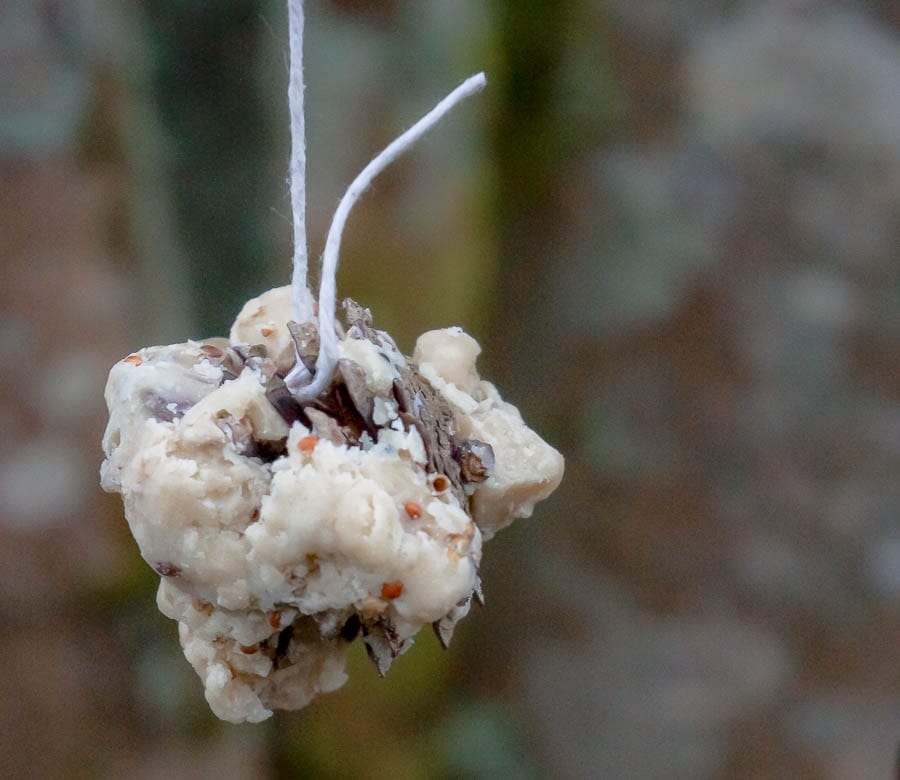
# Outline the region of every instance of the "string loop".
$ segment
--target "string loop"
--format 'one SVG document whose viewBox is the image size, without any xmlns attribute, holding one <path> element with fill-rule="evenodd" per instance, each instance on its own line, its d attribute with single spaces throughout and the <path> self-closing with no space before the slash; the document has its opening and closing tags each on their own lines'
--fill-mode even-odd
<svg viewBox="0 0 900 780">
<path fill-rule="evenodd" d="M 318 301 L 318 326 L 320 346 L 313 378 L 299 359 L 285 379 L 286 386 L 299 401 L 311 401 L 325 391 L 330 383 L 338 362 L 338 343 L 336 329 L 336 276 L 341 240 L 350 211 L 378 174 L 414 144 L 460 102 L 484 88 L 486 81 L 484 73 L 478 73 L 465 81 L 442 100 L 429 112 L 370 161 L 352 182 L 337 207 L 328 233 L 322 259 L 322 270 Z M 305 148 L 303 108 L 302 49 L 303 17 L 301 0 L 288 0 L 290 15 L 291 62 L 289 96 L 292 134 L 291 189 L 295 241 L 292 286 L 292 317 L 299 322 L 313 319 L 313 305 L 307 282 L 307 266 L 305 220 Z"/>
<path fill-rule="evenodd" d="M 302 56 L 304 23 L 303 0 L 288 0 L 288 17 L 290 56 L 288 97 L 290 118 L 291 142 L 291 153 L 289 174 L 293 229 L 293 252 L 291 294 L 291 316 L 294 321 L 305 322 L 313 319 L 313 299 L 307 283 L 308 265 L 306 226 L 306 205 L 305 190 L 306 166 L 303 64 Z"/>
</svg>

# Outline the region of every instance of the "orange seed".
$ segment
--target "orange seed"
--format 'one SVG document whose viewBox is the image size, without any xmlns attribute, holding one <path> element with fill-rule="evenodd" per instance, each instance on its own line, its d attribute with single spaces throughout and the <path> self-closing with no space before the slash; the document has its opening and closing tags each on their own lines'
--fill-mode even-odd
<svg viewBox="0 0 900 780">
<path fill-rule="evenodd" d="M 386 600 L 392 600 L 401 596 L 404 590 L 404 585 L 402 581 L 392 581 L 383 583 L 381 590 L 381 597 Z"/>
<path fill-rule="evenodd" d="M 142 360 L 136 353 L 124 358 L 123 362 L 126 362 L 138 366 L 142 364 Z"/>
<path fill-rule="evenodd" d="M 422 509 L 420 505 L 416 503 L 411 501 L 404 502 L 404 509 L 406 513 L 409 517 L 413 519 L 417 519 L 421 517 L 422 513 Z"/>
<path fill-rule="evenodd" d="M 268 337 L 272 335 L 274 333 L 274 329 L 273 329 L 269 327 L 262 327 L 260 331 L 262 336 L 264 337 Z"/>
<path fill-rule="evenodd" d="M 317 436 L 304 436 L 299 440 L 298 445 L 299 450 L 303 453 L 311 453 L 316 446 L 319 440 Z"/>
</svg>

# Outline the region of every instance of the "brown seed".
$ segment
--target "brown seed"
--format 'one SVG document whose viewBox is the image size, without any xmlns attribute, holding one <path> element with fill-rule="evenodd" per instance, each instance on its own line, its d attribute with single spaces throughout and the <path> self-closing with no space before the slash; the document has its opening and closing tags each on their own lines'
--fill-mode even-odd
<svg viewBox="0 0 900 780">
<path fill-rule="evenodd" d="M 442 493 L 448 489 L 450 484 L 449 479 L 443 475 L 438 474 L 432 480 L 432 488 L 438 493 Z"/>
<path fill-rule="evenodd" d="M 129 363 L 138 366 L 142 364 L 142 360 L 137 354 L 133 354 L 123 359 L 123 362 Z"/>
<path fill-rule="evenodd" d="M 196 611 L 208 616 L 213 613 L 213 605 L 210 603 L 198 598 L 194 598 L 192 601 L 192 606 Z"/>
<path fill-rule="evenodd" d="M 392 600 L 401 596 L 404 590 L 404 584 L 400 581 L 384 582 L 381 589 L 381 597 L 386 600 Z"/>
<path fill-rule="evenodd" d="M 159 562 L 154 565 L 154 568 L 160 575 L 168 577 L 176 577 L 180 575 L 182 571 L 180 567 L 173 563 L 169 562 Z"/>
<path fill-rule="evenodd" d="M 264 337 L 269 337 L 274 333 L 274 329 L 269 327 L 262 327 L 260 330 L 261 335 Z"/>
<path fill-rule="evenodd" d="M 268 621 L 270 625 L 273 629 L 278 629 L 281 625 L 281 616 L 279 612 L 273 612 L 268 615 Z"/>
<path fill-rule="evenodd" d="M 257 507 L 252 510 L 250 518 L 251 522 L 254 522 L 258 520 L 260 516 L 260 509 L 261 508 Z"/>
<path fill-rule="evenodd" d="M 477 484 L 485 481 L 491 475 L 496 457 L 490 444 L 471 439 L 465 441 L 461 446 L 457 457 L 463 481 L 470 484 Z"/>
<path fill-rule="evenodd" d="M 422 513 L 422 507 L 418 504 L 412 501 L 408 501 L 404 503 L 404 509 L 406 513 L 409 517 L 413 519 L 417 519 L 421 517 Z"/>
<path fill-rule="evenodd" d="M 305 436 L 300 439 L 298 443 L 299 450 L 303 453 L 311 453 L 317 445 L 319 438 L 316 436 L 309 435 L 311 436 Z"/>
<path fill-rule="evenodd" d="M 239 645 L 241 652 L 245 654 L 253 654 L 259 651 L 258 645 L 253 645 L 247 646 L 243 645 Z"/>
</svg>

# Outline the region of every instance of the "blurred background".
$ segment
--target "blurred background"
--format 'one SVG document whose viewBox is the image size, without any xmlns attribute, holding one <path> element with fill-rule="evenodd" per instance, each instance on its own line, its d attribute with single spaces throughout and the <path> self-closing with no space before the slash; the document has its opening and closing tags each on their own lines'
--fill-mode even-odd
<svg viewBox="0 0 900 780">
<path fill-rule="evenodd" d="M 156 577 L 137 555 L 118 500 L 98 488 L 104 385 L 109 365 L 138 347 L 224 333 L 244 299 L 288 280 L 290 251 L 286 10 L 277 0 L 9 0 L 0 3 L 0 544 L 0 774 L 5 778 L 885 778 L 893 776 L 900 734 L 900 16 L 895 2 L 691 0 L 524 2 L 517 0 L 308 0 L 306 47 L 309 233 L 315 266 L 336 200 L 368 159 L 472 72 L 485 69 L 490 83 L 382 176 L 353 213 L 344 241 L 338 291 L 365 303 L 407 352 L 425 329 L 459 323 L 483 343 L 482 371 L 567 458 L 567 478 L 552 499 L 486 546 L 483 573 L 488 604 L 463 623 L 448 654 L 425 634 L 382 681 L 357 647 L 348 685 L 302 711 L 240 728 L 215 721 L 177 644 L 176 626 L 154 608 Z"/>
</svg>

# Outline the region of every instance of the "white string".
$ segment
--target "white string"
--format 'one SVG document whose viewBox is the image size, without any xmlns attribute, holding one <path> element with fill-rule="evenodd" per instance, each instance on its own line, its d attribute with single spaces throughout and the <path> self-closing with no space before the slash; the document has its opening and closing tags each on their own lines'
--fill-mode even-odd
<svg viewBox="0 0 900 780">
<path fill-rule="evenodd" d="M 318 325 L 320 344 L 314 380 L 307 385 L 301 386 L 308 373 L 299 360 L 285 380 L 288 387 L 299 401 L 313 400 L 330 385 L 338 358 L 338 346 L 335 325 L 336 290 L 336 273 L 342 234 L 351 209 L 379 173 L 417 141 L 461 101 L 484 88 L 487 82 L 483 72 L 469 78 L 440 102 L 414 125 L 391 143 L 358 174 L 339 203 L 330 226 L 323 255 L 319 300 Z"/>
<path fill-rule="evenodd" d="M 307 250 L 305 184 L 306 174 L 304 99 L 303 66 L 302 55 L 304 20 L 302 0 L 287 0 L 288 10 L 290 53 L 290 66 L 288 96 L 289 101 L 291 136 L 290 187 L 293 221 L 293 252 L 291 298 L 291 316 L 294 321 L 301 322 L 313 319 L 313 298 L 307 284 L 308 262 Z"/>
</svg>

